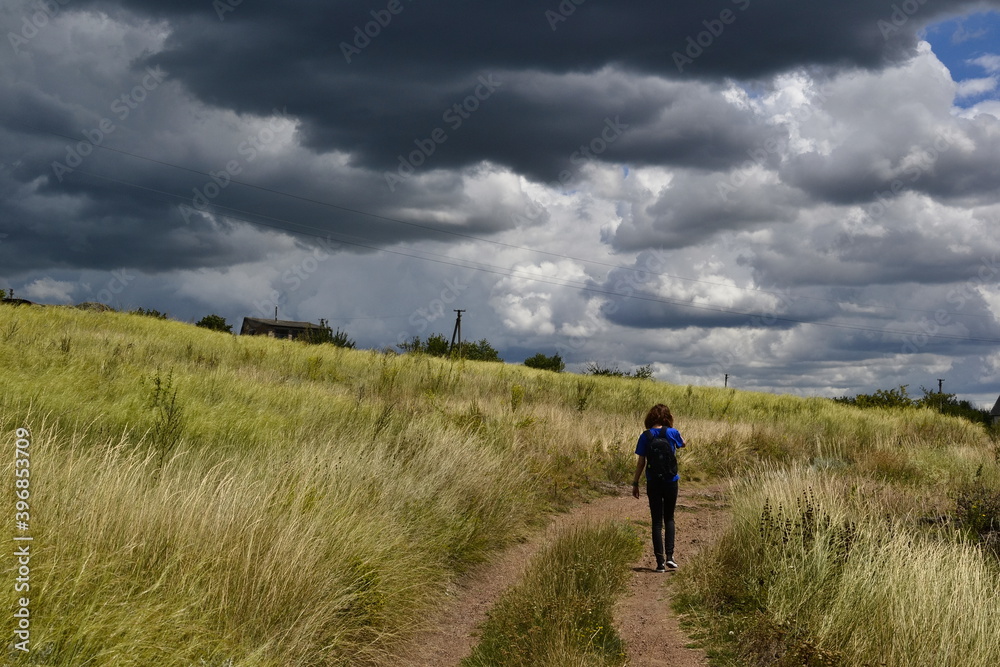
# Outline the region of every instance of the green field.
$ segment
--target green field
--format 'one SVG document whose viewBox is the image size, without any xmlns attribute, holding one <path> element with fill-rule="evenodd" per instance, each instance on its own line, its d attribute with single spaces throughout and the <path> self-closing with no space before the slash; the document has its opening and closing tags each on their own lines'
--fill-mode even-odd
<svg viewBox="0 0 1000 667">
<path fill-rule="evenodd" d="M 497 363 L 456 362 L 419 355 L 398 355 L 230 335 L 137 315 L 48 307 L 0 306 L 0 423 L 7 443 L 8 537 L 30 535 L 30 657 L 12 649 L 11 664 L 276 666 L 375 664 L 412 633 L 455 576 L 523 535 L 544 516 L 630 479 L 642 416 L 655 401 L 669 404 L 690 447 L 682 459 L 685 480 L 733 480 L 734 524 L 717 549 L 680 575 L 687 607 L 723 660 L 766 662 L 765 655 L 860 664 L 990 665 L 1000 663 L 1000 643 L 986 620 L 997 617 L 998 567 L 991 550 L 998 475 L 995 446 L 981 426 L 924 410 L 861 410 L 818 398 L 809 399 L 630 379 L 585 377 Z M 15 528 L 15 432 L 30 429 L 30 528 Z M 10 607 L 17 610 L 16 563 L 8 557 Z M 849 531 L 849 554 L 839 545 Z"/>
</svg>

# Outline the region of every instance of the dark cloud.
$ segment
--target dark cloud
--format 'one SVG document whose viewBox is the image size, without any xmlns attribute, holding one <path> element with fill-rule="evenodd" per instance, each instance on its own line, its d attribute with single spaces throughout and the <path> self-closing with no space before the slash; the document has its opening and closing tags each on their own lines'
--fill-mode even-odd
<svg viewBox="0 0 1000 667">
<path fill-rule="evenodd" d="M 517 87 L 517 80 L 530 71 L 562 75 L 613 68 L 674 79 L 762 78 L 792 68 L 815 66 L 877 68 L 912 52 L 918 28 L 938 15 L 983 3 L 911 0 L 917 11 L 895 18 L 900 27 L 880 28 L 879 20 L 892 25 L 894 6 L 858 0 L 848 3 L 758 2 L 754 0 L 716 0 L 665 5 L 634 1 L 609 3 L 463 2 L 398 2 L 396 14 L 371 3 L 298 2 L 276 9 L 244 2 L 220 14 L 207 3 L 124 2 L 137 15 L 166 17 L 172 30 L 163 50 L 147 60 L 165 69 L 204 102 L 244 113 L 265 114 L 282 107 L 303 121 L 302 136 L 315 150 L 351 150 L 359 164 L 388 167 L 436 128 L 450 129 L 441 116 L 474 95 L 482 76 L 494 76 L 505 83 L 486 100 L 473 100 L 468 106 L 479 105 L 457 138 L 440 146 L 434 164 L 447 168 L 488 159 L 543 180 L 554 178 L 581 140 L 593 136 L 605 116 L 619 114 L 625 122 L 646 125 L 655 106 L 670 108 L 674 102 L 623 89 L 590 90 L 570 85 L 554 91 Z M 623 142 L 605 157 L 621 161 L 717 164 L 726 158 L 726 126 L 707 119 L 700 133 L 688 122 L 678 137 L 662 131 L 658 141 Z M 679 73 L 674 53 L 695 56 Z M 728 150 L 730 158 L 747 148 L 738 142 Z M 566 21 L 550 18 L 560 10 Z M 356 50 L 345 55 L 344 44 Z"/>
<path fill-rule="evenodd" d="M 755 172 L 706 174 L 695 172 L 679 172 L 655 200 L 647 204 L 635 202 L 615 231 L 605 234 L 605 240 L 619 250 L 639 250 L 650 247 L 671 248 L 684 248 L 703 242 L 721 233 L 767 227 L 778 227 L 793 222 L 799 214 L 799 207 L 807 204 L 807 199 L 795 190 L 781 184 L 762 183 Z"/>
<path fill-rule="evenodd" d="M 801 188 L 820 200 L 845 204 L 876 204 L 890 200 L 905 192 L 920 192 L 944 199 L 960 199 L 981 204 L 996 202 L 1000 196 L 996 187 L 1000 179 L 1000 120 L 984 114 L 973 121 L 958 121 L 955 128 L 932 135 L 920 131 L 893 145 L 883 140 L 867 141 L 863 135 L 853 138 L 827 155 L 808 153 L 790 158 L 780 170 L 787 183 Z M 876 128 L 868 127 L 865 134 Z"/>
</svg>

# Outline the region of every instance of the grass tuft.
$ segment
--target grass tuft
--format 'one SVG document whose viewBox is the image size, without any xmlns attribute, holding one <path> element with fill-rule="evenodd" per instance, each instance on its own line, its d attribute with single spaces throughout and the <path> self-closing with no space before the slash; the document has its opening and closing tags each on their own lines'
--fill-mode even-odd
<svg viewBox="0 0 1000 667">
<path fill-rule="evenodd" d="M 570 530 L 534 559 L 521 582 L 506 593 L 490 612 L 479 643 L 471 656 L 462 662 L 463 667 L 527 666 L 560 667 L 567 665 L 620 666 L 626 664 L 624 645 L 613 626 L 612 612 L 615 600 L 624 590 L 632 563 L 641 553 L 641 543 L 634 529 L 625 524 L 607 524 Z"/>
</svg>

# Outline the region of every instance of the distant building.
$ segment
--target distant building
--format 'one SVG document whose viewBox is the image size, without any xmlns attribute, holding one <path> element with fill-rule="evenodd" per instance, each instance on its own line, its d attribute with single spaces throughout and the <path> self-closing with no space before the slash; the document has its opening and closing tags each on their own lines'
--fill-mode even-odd
<svg viewBox="0 0 1000 667">
<path fill-rule="evenodd" d="M 999 396 L 990 413 L 989 413 L 992 419 L 993 424 L 1000 422 L 1000 398 Z"/>
<path fill-rule="evenodd" d="M 322 319 L 320 325 L 307 322 L 289 321 L 273 319 L 264 319 L 245 317 L 239 335 L 265 335 L 271 337 L 292 340 L 318 335 L 330 329 Z"/>
</svg>

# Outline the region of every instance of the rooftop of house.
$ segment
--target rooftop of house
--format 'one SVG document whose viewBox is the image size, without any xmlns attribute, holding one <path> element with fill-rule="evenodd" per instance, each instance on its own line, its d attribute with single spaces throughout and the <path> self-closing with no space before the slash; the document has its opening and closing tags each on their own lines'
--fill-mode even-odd
<svg viewBox="0 0 1000 667">
<path fill-rule="evenodd" d="M 308 322 L 256 318 L 244 317 L 244 326 L 248 323 L 258 324 L 258 325 L 275 327 L 307 329 L 314 328 L 321 328 L 321 326 L 314 323 Z"/>
</svg>

